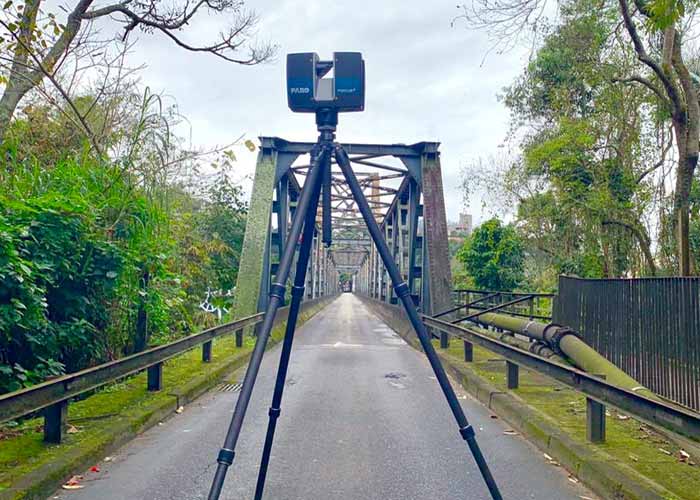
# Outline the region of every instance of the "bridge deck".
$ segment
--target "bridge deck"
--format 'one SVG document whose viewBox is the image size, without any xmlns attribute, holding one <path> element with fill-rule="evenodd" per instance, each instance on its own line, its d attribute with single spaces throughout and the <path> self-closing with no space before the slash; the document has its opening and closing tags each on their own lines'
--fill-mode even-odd
<svg viewBox="0 0 700 500">
<path fill-rule="evenodd" d="M 300 329 L 293 354 L 266 490 L 266 499 L 327 500 L 487 499 L 488 495 L 424 357 L 403 342 L 352 295 L 344 294 Z M 52 498 L 89 499 L 188 499 L 205 498 L 213 473 L 214 457 L 222 441 L 238 393 L 213 391 L 185 409 L 184 413 L 147 432 L 121 450 L 110 462 L 103 464 L 101 473 L 85 473 L 84 490 L 58 491 Z M 595 498 L 589 491 L 570 482 L 562 469 L 546 464 L 542 454 L 518 436 L 504 435 L 507 426 L 498 419 L 490 419 L 488 410 L 455 386 L 468 416 L 478 430 L 478 438 L 505 498 L 564 499 Z M 252 498 L 279 353 L 278 347 L 265 356 L 234 462 L 222 498 Z"/>
</svg>

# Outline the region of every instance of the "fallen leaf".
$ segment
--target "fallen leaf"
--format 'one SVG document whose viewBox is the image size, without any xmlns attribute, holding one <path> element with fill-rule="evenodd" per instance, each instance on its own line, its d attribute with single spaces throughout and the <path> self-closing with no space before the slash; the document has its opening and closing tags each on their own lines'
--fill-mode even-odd
<svg viewBox="0 0 700 500">
<path fill-rule="evenodd" d="M 83 478 L 83 476 L 79 476 L 75 475 L 70 478 L 67 482 L 62 485 L 62 488 L 67 490 L 71 490 L 83 488 L 84 486 L 79 484 L 80 482 Z"/>
<path fill-rule="evenodd" d="M 184 409 L 184 407 L 183 406 L 179 406 L 175 411 L 178 415 L 179 414 L 183 413 Z"/>
</svg>

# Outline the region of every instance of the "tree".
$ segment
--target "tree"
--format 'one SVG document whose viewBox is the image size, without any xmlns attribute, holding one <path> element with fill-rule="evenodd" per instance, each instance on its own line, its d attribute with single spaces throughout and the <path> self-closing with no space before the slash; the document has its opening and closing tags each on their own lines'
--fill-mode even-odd
<svg viewBox="0 0 700 500">
<path fill-rule="evenodd" d="M 524 246 L 513 225 L 503 225 L 499 219 L 493 218 L 480 225 L 466 242 L 456 257 L 464 264 L 467 271 L 473 278 L 477 287 L 488 290 L 510 291 L 517 287 L 523 279 Z"/>
<path fill-rule="evenodd" d="M 678 246 L 679 274 L 685 276 L 691 274 L 690 231 L 690 200 L 692 183 L 698 160 L 700 144 L 700 103 L 696 86 L 683 56 L 682 44 L 685 35 L 678 27 L 684 15 L 692 17 L 682 2 L 659 0 L 654 1 L 634 0 L 638 16 L 648 29 L 650 35 L 662 37 L 660 57 L 651 55 L 641 38 L 634 17 L 627 0 L 619 0 L 620 12 L 638 59 L 651 75 L 631 74 L 619 81 L 641 84 L 658 98 L 662 107 L 668 111 L 674 131 L 678 156 L 676 171 L 673 222 Z"/>
<path fill-rule="evenodd" d="M 257 24 L 256 13 L 246 10 L 241 0 L 199 0 L 193 3 L 188 0 L 165 3 L 155 0 L 125 0 L 99 7 L 93 6 L 94 0 L 76 0 L 64 23 L 60 22 L 54 14 L 42 12 L 42 0 L 28 0 L 23 4 L 14 5 L 13 0 L 6 0 L 0 20 L 0 68 L 4 70 L 0 80 L 5 86 L 0 101 L 0 143 L 4 137 L 8 126 L 20 102 L 26 95 L 46 78 L 57 88 L 72 109 L 74 116 L 82 125 L 86 134 L 91 133 L 84 114 L 73 105 L 69 95 L 60 82 L 59 71 L 71 54 L 82 46 L 89 45 L 91 51 L 98 52 L 96 34 L 89 29 L 92 22 L 103 18 L 123 24 L 122 40 L 126 41 L 136 28 L 148 34 L 158 32 L 170 39 L 175 45 L 183 50 L 213 54 L 225 61 L 245 65 L 254 65 L 273 57 L 275 47 L 268 44 L 257 45 L 254 39 L 254 29 Z M 218 40 L 208 44 L 196 45 L 185 40 L 181 33 L 195 20 L 205 16 L 207 12 L 229 16 L 232 21 L 226 32 L 221 32 Z M 98 48 L 107 51 L 107 43 Z M 87 57 L 95 57 L 91 52 Z"/>
<path fill-rule="evenodd" d="M 559 103 L 545 101 L 546 107 L 562 110 L 565 106 L 582 114 L 565 114 L 570 119 L 591 118 L 595 121 L 601 108 L 611 118 L 618 116 L 627 122 L 627 126 L 639 136 L 641 130 L 655 130 L 658 137 L 671 138 L 676 148 L 672 214 L 667 218 L 662 204 L 656 220 L 671 221 L 671 233 L 676 248 L 674 261 L 679 274 L 686 275 L 693 272 L 690 237 L 691 190 L 700 146 L 700 106 L 698 102 L 698 86 L 686 60 L 693 37 L 690 29 L 698 1 L 680 2 L 672 0 L 610 0 L 595 3 L 588 0 L 555 0 L 557 9 L 550 8 L 552 0 L 508 0 L 501 2 L 474 0 L 470 6 L 463 6 L 459 18 L 467 21 L 470 26 L 490 30 L 500 36 L 495 42 L 503 47 L 523 36 L 531 36 L 538 59 L 542 60 L 543 49 L 552 52 L 547 43 L 573 25 L 592 18 L 591 27 L 602 26 L 604 31 L 579 32 L 580 41 L 590 40 L 591 35 L 601 33 L 605 36 L 590 46 L 582 43 L 564 59 L 552 60 L 554 73 L 561 69 L 586 68 L 579 63 L 582 57 L 593 55 L 598 66 L 579 74 L 569 72 L 568 88 L 554 85 L 565 92 L 558 95 L 531 93 L 530 97 L 560 97 Z M 648 269 L 653 271 L 654 265 L 650 250 L 651 239 L 638 220 L 618 217 L 603 224 L 614 232 L 621 231 L 633 236 L 644 253 Z M 644 94 L 646 102 L 635 96 L 635 106 L 629 107 L 625 99 L 618 99 L 620 110 L 602 108 L 595 87 L 614 92 L 609 83 L 622 87 L 638 87 Z M 637 185 L 657 172 L 663 173 L 666 162 L 671 156 L 665 139 L 656 143 L 657 158 L 638 170 L 636 179 Z M 643 138 L 626 135 L 623 127 L 617 126 L 618 135 L 609 135 L 607 147 L 617 147 L 620 139 L 625 139 L 628 146 L 639 148 L 644 142 Z M 635 151 L 628 148 L 615 156 L 625 172 Z M 596 73 L 605 79 L 592 83 L 587 77 Z M 582 101 L 593 105 L 587 109 L 577 108 Z M 569 36 L 565 38 L 565 46 L 575 47 Z M 665 132 L 670 123 L 673 134 Z M 554 18 L 546 16 L 551 12 L 557 12 Z M 669 234 L 663 227 L 661 235 Z"/>
</svg>

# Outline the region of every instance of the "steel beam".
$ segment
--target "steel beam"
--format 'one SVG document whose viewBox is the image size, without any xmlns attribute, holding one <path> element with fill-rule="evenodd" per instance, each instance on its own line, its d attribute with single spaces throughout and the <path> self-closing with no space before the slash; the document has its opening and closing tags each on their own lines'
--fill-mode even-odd
<svg viewBox="0 0 700 500">
<path fill-rule="evenodd" d="M 272 207 L 272 199 L 275 183 L 276 153 L 273 149 L 262 148 L 258 156 L 251 197 L 248 211 L 247 220 L 237 279 L 234 312 L 236 318 L 246 317 L 258 312 L 260 291 L 267 272 L 264 268 L 265 250 L 267 244 Z"/>
</svg>

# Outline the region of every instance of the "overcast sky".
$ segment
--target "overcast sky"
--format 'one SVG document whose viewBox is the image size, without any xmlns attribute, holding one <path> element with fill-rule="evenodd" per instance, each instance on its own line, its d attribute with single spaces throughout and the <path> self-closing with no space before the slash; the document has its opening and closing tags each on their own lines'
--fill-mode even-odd
<svg viewBox="0 0 700 500">
<path fill-rule="evenodd" d="M 525 51 L 515 51 L 505 55 L 491 54 L 483 61 L 490 45 L 485 33 L 469 31 L 463 23 L 449 24 L 458 12 L 455 0 L 355 0 L 348 2 L 313 0 L 250 0 L 246 4 L 260 15 L 259 36 L 278 44 L 279 52 L 274 62 L 253 67 L 246 67 L 228 63 L 211 55 L 189 53 L 177 48 L 162 36 L 141 34 L 137 50 L 131 57 L 132 63 L 146 63 L 141 80 L 155 91 L 167 93 L 176 100 L 181 112 L 191 121 L 193 144 L 204 146 L 226 143 L 242 134 L 252 139 L 260 135 L 278 136 L 293 140 L 315 140 L 315 127 L 312 115 L 292 113 L 287 107 L 285 89 L 285 53 L 315 51 L 323 58 L 330 58 L 333 51 L 361 51 L 367 64 L 366 112 L 345 114 L 340 117 L 338 137 L 341 142 L 411 143 L 425 141 L 441 141 L 442 164 L 448 219 L 455 220 L 464 208 L 460 185 L 460 169 L 470 159 L 496 152 L 507 131 L 509 115 L 496 96 L 521 70 L 526 61 Z M 186 39 L 203 43 L 215 37 L 225 19 L 208 18 L 191 27 Z M 252 173 L 256 155 L 241 148 L 237 153 L 241 175 Z M 468 211 L 480 221 L 482 213 L 480 203 L 474 201 Z"/>
</svg>

